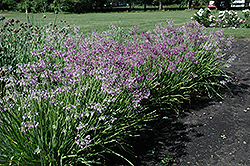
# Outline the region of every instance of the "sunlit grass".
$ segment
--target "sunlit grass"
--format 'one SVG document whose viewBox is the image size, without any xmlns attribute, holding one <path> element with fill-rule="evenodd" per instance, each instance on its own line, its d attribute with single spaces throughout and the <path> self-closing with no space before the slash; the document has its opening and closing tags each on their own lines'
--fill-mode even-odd
<svg viewBox="0 0 250 166">
<path fill-rule="evenodd" d="M 174 22 L 176 26 L 183 25 L 187 22 L 190 21 L 190 17 L 197 11 L 195 10 L 187 10 L 183 11 L 162 11 L 132 12 L 110 13 L 98 13 L 76 14 L 71 14 L 59 13 L 57 18 L 57 22 L 60 22 L 60 20 L 66 21 L 67 24 L 80 26 L 84 33 L 90 32 L 93 30 L 103 31 L 108 29 L 110 25 L 113 25 L 123 27 L 124 29 L 128 29 L 135 25 L 139 25 L 140 29 L 147 30 L 153 29 L 155 26 L 155 24 L 159 24 L 166 25 L 166 20 L 170 19 Z M 54 13 L 44 13 L 34 14 L 30 13 L 29 15 L 33 24 L 43 25 L 47 25 L 49 23 L 54 21 L 55 15 Z M 243 28 L 237 29 L 229 29 L 225 28 L 225 35 L 233 35 L 238 38 L 250 38 L 250 29 Z M 25 22 L 26 20 L 26 13 L 10 12 L 0 12 L 0 15 L 4 15 L 7 18 L 17 18 Z M 42 19 L 43 15 L 46 15 L 46 19 Z M 215 28 L 208 28 L 209 31 Z"/>
<path fill-rule="evenodd" d="M 139 25 L 141 29 L 149 30 L 155 27 L 155 24 L 161 24 L 166 25 L 166 19 L 172 19 L 176 25 L 182 25 L 186 22 L 189 21 L 191 16 L 195 12 L 191 11 L 164 11 L 160 12 L 135 12 L 127 13 L 129 12 L 115 13 L 98 13 L 76 14 L 65 14 L 59 13 L 57 19 L 57 23 L 61 20 L 66 20 L 70 25 L 74 24 L 83 28 L 84 32 L 90 32 L 93 30 L 103 31 L 108 29 L 110 25 L 120 26 L 127 29 L 135 25 Z M 47 19 L 42 19 L 44 13 L 40 13 L 38 14 L 29 14 L 32 21 L 36 24 L 46 24 L 54 21 L 54 17 L 55 17 L 54 13 L 45 13 Z M 22 21 L 26 21 L 26 13 L 5 12 L 1 12 L 0 15 L 5 15 L 6 18 L 17 18 Z"/>
</svg>

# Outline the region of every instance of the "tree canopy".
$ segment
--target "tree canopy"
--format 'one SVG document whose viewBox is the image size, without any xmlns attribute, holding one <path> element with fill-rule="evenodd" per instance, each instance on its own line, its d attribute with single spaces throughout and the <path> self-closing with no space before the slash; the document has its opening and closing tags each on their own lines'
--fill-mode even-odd
<svg viewBox="0 0 250 166">
<path fill-rule="evenodd" d="M 129 5 L 131 9 L 132 4 L 133 5 L 139 5 L 144 6 L 145 11 L 148 4 L 149 5 L 159 6 L 159 10 L 161 10 L 163 5 L 179 4 L 183 7 L 192 7 L 190 6 L 194 3 L 198 5 L 208 5 L 209 1 L 210 0 L 4 0 L 0 1 L 0 10 L 9 10 L 25 12 L 27 8 L 28 12 L 49 12 L 56 11 L 71 12 L 75 12 L 82 13 L 95 11 L 100 10 L 105 10 L 105 9 L 114 7 L 114 5 Z M 225 6 L 229 8 L 231 0 L 224 0 L 222 1 L 225 1 Z M 216 6 L 220 6 L 222 0 L 218 0 L 215 0 L 216 4 Z"/>
</svg>

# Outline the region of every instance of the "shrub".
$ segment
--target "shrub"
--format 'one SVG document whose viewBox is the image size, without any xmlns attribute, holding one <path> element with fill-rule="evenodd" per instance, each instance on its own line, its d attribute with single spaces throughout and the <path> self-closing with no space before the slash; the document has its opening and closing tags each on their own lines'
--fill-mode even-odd
<svg viewBox="0 0 250 166">
<path fill-rule="evenodd" d="M 1 10 L 15 10 L 15 7 L 17 3 L 15 0 L 2 0 L 0 3 Z"/>
<path fill-rule="evenodd" d="M 231 11 L 226 10 L 224 11 L 220 11 L 219 14 L 218 19 L 220 20 L 219 22 L 219 26 L 224 27 L 222 28 L 227 27 L 233 27 L 237 28 L 240 27 L 243 22 L 243 18 L 242 20 L 238 15 L 236 11 L 229 10 Z"/>
<path fill-rule="evenodd" d="M 244 9 L 246 10 L 242 10 L 242 11 L 244 18 L 243 27 L 250 28 L 250 10 L 248 9 Z"/>
<path fill-rule="evenodd" d="M 210 9 L 207 9 L 203 10 L 202 7 L 199 11 L 194 14 L 191 18 L 191 20 L 195 20 L 201 24 L 207 27 L 219 27 L 224 28 L 228 27 L 233 28 L 245 27 L 248 28 L 249 26 L 250 19 L 249 18 L 250 13 L 248 9 L 242 11 L 244 17 L 242 18 L 238 15 L 236 11 L 231 10 L 229 11 L 227 10 L 223 11 L 219 11 L 219 15 L 217 17 L 211 13 Z"/>
<path fill-rule="evenodd" d="M 200 10 L 191 17 L 191 20 L 195 20 L 199 23 L 207 27 L 214 25 L 212 24 L 215 23 L 215 16 L 213 16 L 211 10 L 209 8 L 205 8 L 203 11 L 202 7 Z"/>
</svg>

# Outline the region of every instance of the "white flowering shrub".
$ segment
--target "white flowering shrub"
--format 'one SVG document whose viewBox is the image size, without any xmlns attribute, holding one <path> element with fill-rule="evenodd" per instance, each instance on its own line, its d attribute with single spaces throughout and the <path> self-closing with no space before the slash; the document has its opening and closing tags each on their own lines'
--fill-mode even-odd
<svg viewBox="0 0 250 166">
<path fill-rule="evenodd" d="M 201 8 L 199 11 L 194 14 L 191 18 L 191 20 L 195 20 L 199 23 L 207 27 L 215 25 L 214 24 L 215 20 L 215 16 L 213 15 L 212 14 L 211 10 L 209 8 L 203 9 Z"/>
<path fill-rule="evenodd" d="M 239 28 L 237 27 L 241 27 L 239 26 L 243 24 L 243 19 L 239 17 L 239 16 L 236 11 L 230 10 L 231 11 L 226 10 L 224 11 L 220 11 L 219 13 L 218 20 L 219 26 L 224 28 L 225 27 L 232 27 Z"/>
<path fill-rule="evenodd" d="M 246 10 L 242 10 L 242 13 L 244 17 L 244 20 L 243 27 L 250 28 L 250 10 L 248 9 L 244 9 Z"/>
<path fill-rule="evenodd" d="M 207 9 L 202 9 L 202 7 L 199 11 L 194 14 L 191 18 L 191 20 L 195 20 L 199 23 L 207 27 L 218 27 L 227 28 L 225 27 L 236 28 L 243 27 L 250 28 L 250 9 L 242 10 L 242 13 L 243 17 L 240 17 L 236 11 L 231 10 L 219 11 L 218 16 L 213 15 L 213 14 L 210 9 L 206 8 Z"/>
<path fill-rule="evenodd" d="M 249 18 L 250 16 L 250 10 L 248 9 L 244 9 L 246 10 L 242 10 L 242 14 L 243 14 L 245 18 Z"/>
</svg>

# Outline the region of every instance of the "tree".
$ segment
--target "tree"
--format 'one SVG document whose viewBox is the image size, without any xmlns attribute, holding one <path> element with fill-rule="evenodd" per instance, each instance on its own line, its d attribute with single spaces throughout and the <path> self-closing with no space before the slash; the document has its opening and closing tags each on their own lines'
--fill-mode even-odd
<svg viewBox="0 0 250 166">
<path fill-rule="evenodd" d="M 191 6 L 194 1 L 195 3 L 196 4 L 201 5 L 205 5 L 203 4 L 208 5 L 209 1 L 210 0 L 194 0 L 196 1 L 188 0 L 184 0 L 182 1 L 181 2 L 181 6 L 184 7 L 185 6 L 189 9 L 191 9 Z"/>
<path fill-rule="evenodd" d="M 1 10 L 15 10 L 16 8 L 16 6 L 19 1 L 13 0 L 2 0 L 2 2 L 0 2 L 1 3 L 0 7 L 1 5 Z"/>
<path fill-rule="evenodd" d="M 159 0 L 159 11 L 162 10 L 162 0 Z"/>
<path fill-rule="evenodd" d="M 218 9 L 226 8 L 230 8 L 230 6 L 232 2 L 232 0 L 215 0 L 215 4 Z M 224 4 L 224 6 L 222 6 L 222 1 L 226 2 Z"/>
</svg>

